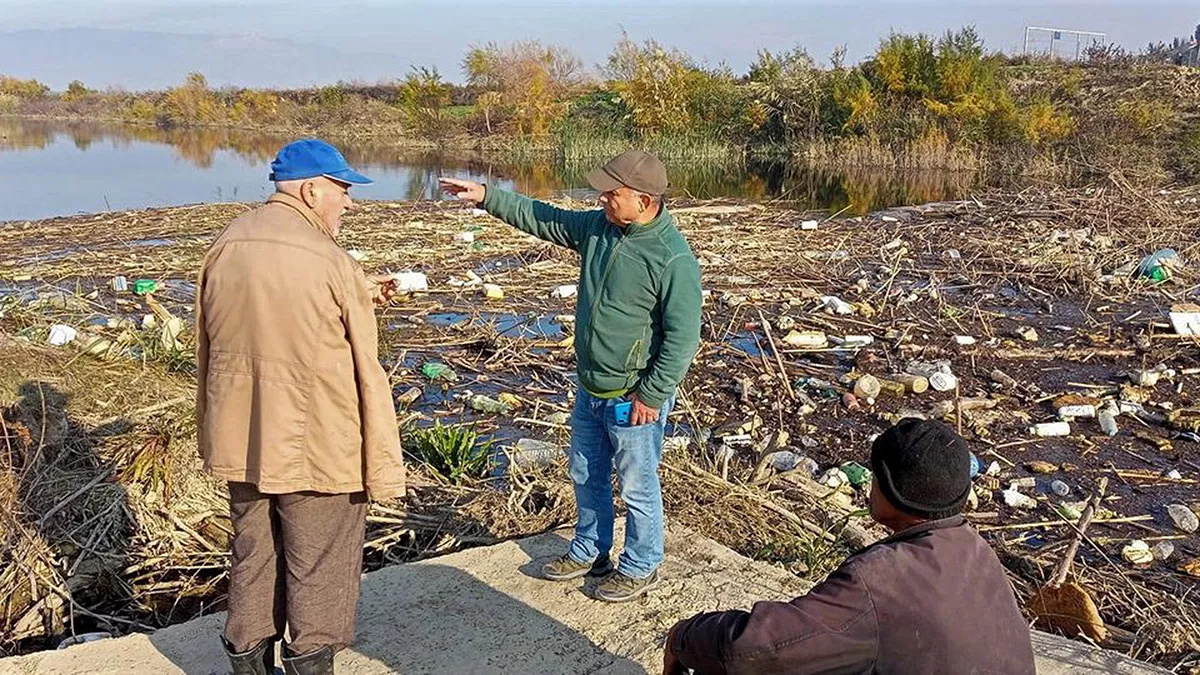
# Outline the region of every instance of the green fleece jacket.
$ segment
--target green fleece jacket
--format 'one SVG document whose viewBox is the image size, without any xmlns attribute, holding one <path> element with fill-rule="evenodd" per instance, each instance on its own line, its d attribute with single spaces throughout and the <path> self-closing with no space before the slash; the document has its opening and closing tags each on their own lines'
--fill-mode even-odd
<svg viewBox="0 0 1200 675">
<path fill-rule="evenodd" d="M 488 185 L 482 206 L 491 214 L 528 233 L 578 252 L 582 258 L 577 297 L 575 347 L 580 384 L 592 395 L 607 398 L 634 391 L 645 405 L 659 408 L 682 381 L 699 347 L 701 306 L 700 272 L 698 262 L 665 206 L 651 223 L 620 228 L 608 222 L 603 210 L 575 211 L 563 209 Z"/>
</svg>

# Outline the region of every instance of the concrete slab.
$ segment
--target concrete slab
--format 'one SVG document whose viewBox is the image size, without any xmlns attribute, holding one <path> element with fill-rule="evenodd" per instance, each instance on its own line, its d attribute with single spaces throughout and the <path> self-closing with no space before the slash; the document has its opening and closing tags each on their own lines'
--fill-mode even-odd
<svg viewBox="0 0 1200 675">
<path fill-rule="evenodd" d="M 663 585 L 648 597 L 626 605 L 613 605 L 589 599 L 592 583 L 552 583 L 536 577 L 541 564 L 564 551 L 570 532 L 565 530 L 381 570 L 364 577 L 356 645 L 338 655 L 338 672 L 356 675 L 392 673 L 592 673 L 605 675 L 659 673 L 665 631 L 678 619 L 700 611 L 748 607 L 757 599 L 788 599 L 807 590 L 807 585 L 781 569 L 747 559 L 712 541 L 673 526 L 668 532 Z M 229 673 L 218 638 L 225 616 L 220 613 L 145 635 L 135 635 L 0 661 L 0 674 L 39 675 L 123 674 L 138 673 L 202 675 Z M 1050 635 L 1034 634 L 1040 674 L 1059 675 L 1070 673 L 1164 673 L 1169 672 Z"/>
</svg>

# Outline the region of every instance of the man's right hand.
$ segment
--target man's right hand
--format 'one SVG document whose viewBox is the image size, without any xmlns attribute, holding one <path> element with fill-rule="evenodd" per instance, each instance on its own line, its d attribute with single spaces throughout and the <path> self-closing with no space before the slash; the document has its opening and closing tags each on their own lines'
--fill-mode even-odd
<svg viewBox="0 0 1200 675">
<path fill-rule="evenodd" d="M 449 195 L 455 197 L 460 200 L 481 203 L 485 197 L 486 189 L 484 185 L 475 182 L 444 177 L 439 177 L 440 188 Z"/>
</svg>

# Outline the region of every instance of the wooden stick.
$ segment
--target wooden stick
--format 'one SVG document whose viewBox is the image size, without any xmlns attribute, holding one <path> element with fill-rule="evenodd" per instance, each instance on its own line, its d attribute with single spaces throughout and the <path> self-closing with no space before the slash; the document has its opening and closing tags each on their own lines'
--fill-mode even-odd
<svg viewBox="0 0 1200 675">
<path fill-rule="evenodd" d="M 795 400 L 796 396 L 791 386 L 784 363 L 773 339 L 769 323 L 765 318 L 761 310 L 758 310 L 761 325 L 767 338 L 774 356 L 780 370 L 780 377 L 783 383 L 785 389 L 790 399 Z"/>
<path fill-rule="evenodd" d="M 1097 493 L 1092 498 L 1081 515 L 1065 554 L 1058 564 L 1053 574 L 1049 585 L 1057 588 L 1065 582 L 1071 566 L 1086 531 L 1099 507 L 1107 487 L 1108 479 L 1105 477 L 1100 479 Z"/>
</svg>

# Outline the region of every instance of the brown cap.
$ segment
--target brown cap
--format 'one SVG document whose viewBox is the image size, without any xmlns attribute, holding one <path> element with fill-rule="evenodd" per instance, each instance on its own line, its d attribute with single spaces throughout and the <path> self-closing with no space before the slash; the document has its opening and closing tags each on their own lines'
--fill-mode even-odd
<svg viewBox="0 0 1200 675">
<path fill-rule="evenodd" d="M 600 192 L 607 192 L 625 185 L 637 191 L 661 196 L 669 186 L 665 166 L 656 156 L 643 151 L 634 149 L 625 152 L 612 159 L 603 166 L 590 172 L 587 179 L 592 188 Z"/>
</svg>

